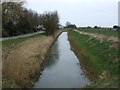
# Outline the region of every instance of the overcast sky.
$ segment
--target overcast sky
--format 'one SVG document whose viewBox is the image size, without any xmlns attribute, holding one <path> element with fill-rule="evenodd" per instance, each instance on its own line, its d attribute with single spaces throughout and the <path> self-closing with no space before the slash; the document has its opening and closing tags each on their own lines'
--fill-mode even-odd
<svg viewBox="0 0 120 90">
<path fill-rule="evenodd" d="M 42 14 L 45 11 L 58 11 L 58 13 L 60 17 L 60 22 L 63 26 L 68 21 L 72 23 L 77 25 L 78 26 L 95 26 L 95 25 L 99 26 L 108 27 L 112 27 L 114 25 L 118 25 L 118 1 L 120 0 L 27 0 L 27 2 L 26 7 L 33 10 L 37 11 L 37 12 Z"/>
</svg>

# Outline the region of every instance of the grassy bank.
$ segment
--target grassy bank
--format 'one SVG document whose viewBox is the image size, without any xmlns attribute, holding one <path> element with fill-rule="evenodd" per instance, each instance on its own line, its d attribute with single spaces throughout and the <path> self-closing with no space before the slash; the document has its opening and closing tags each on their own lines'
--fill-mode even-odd
<svg viewBox="0 0 120 90">
<path fill-rule="evenodd" d="M 69 31 L 69 39 L 73 49 L 80 60 L 81 64 L 83 67 L 85 71 L 88 75 L 92 81 L 92 83 L 88 86 L 86 87 L 95 88 L 111 88 L 118 87 L 118 48 L 111 47 L 111 44 L 112 46 L 113 42 L 101 42 L 98 40 L 94 38 L 91 38 L 87 35 L 80 34 L 77 32 L 73 31 Z"/>
<path fill-rule="evenodd" d="M 118 37 L 118 31 L 117 30 L 105 29 L 96 29 L 93 28 L 89 29 L 79 29 L 80 31 L 92 33 L 105 35 L 107 36 L 111 36 Z"/>
<path fill-rule="evenodd" d="M 27 87 L 27 88 L 32 86 L 39 76 L 40 72 L 42 69 L 43 64 L 45 57 L 46 56 L 49 49 L 57 37 L 61 32 L 62 31 L 58 31 L 55 35 L 55 37 L 51 36 L 44 36 L 44 34 L 41 38 L 41 36 L 37 36 L 33 38 L 28 39 L 21 43 L 20 42 L 24 40 L 20 40 L 19 44 L 18 44 L 13 48 L 8 50 L 4 49 L 6 50 L 3 52 L 3 83 L 3 88 L 20 88 Z M 8 43 L 7 45 L 9 45 Z"/>
<path fill-rule="evenodd" d="M 40 36 L 45 36 L 45 33 L 40 33 L 42 34 L 39 34 L 27 37 L 19 38 L 15 39 L 7 40 L 0 42 L 0 44 L 1 42 L 3 47 L 1 48 L 7 48 L 11 46 L 15 46 L 20 43 L 30 39 L 37 38 L 42 37 Z"/>
<path fill-rule="evenodd" d="M 3 76 L 3 86 L 2 84 L 3 88 L 11 88 L 9 87 L 13 88 L 11 87 L 15 88 L 13 87 L 20 88 L 20 87 L 16 82 L 14 79 L 15 78 L 10 77 L 10 76 L 5 74 L 5 72 L 10 72 L 9 71 L 5 71 L 6 69 L 7 68 L 12 68 L 9 66 L 8 67 L 6 65 L 10 65 L 10 64 L 14 66 L 14 68 L 16 68 L 16 64 L 15 66 L 16 61 L 15 63 L 13 59 L 13 61 L 14 63 L 9 63 L 11 62 L 5 61 L 8 63 L 4 64 L 6 63 L 3 61 L 8 60 L 10 59 L 7 59 L 7 57 L 10 53 L 11 52 L 13 51 L 20 46 L 21 43 L 23 43 L 28 40 L 36 38 L 40 38 L 46 35 L 44 34 L 46 33 L 41 33 L 43 34 L 39 34 L 31 36 L 20 38 L 8 40 L 2 41 L 0 41 L 0 45 L 2 45 L 2 53 L 3 55 L 2 56 L 3 60 L 2 58 L 3 62 L 2 60 L 3 64 L 3 71 L 4 69 Z"/>
</svg>

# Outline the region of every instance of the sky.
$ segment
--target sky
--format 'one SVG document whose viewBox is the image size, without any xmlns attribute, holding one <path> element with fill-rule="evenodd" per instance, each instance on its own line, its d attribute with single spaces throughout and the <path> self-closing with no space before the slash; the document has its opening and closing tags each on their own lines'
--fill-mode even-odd
<svg viewBox="0 0 120 90">
<path fill-rule="evenodd" d="M 75 24 L 79 27 L 88 26 L 95 26 L 108 27 L 112 27 L 114 25 L 118 25 L 118 1 L 120 1 L 120 0 L 28 0 L 25 2 L 27 2 L 25 6 L 29 9 L 36 11 L 41 14 L 45 12 L 46 11 L 58 11 L 58 12 L 60 19 L 60 23 L 64 26 L 67 21 L 73 23 L 71 24 Z"/>
</svg>

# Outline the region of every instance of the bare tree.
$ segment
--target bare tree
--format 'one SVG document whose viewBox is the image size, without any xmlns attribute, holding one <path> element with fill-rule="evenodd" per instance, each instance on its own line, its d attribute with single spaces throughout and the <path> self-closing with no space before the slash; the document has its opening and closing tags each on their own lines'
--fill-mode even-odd
<svg viewBox="0 0 120 90">
<path fill-rule="evenodd" d="M 47 35 L 54 35 L 54 34 L 58 28 L 59 24 L 59 17 L 57 11 L 53 12 L 47 12 L 42 15 L 42 20 L 41 20 L 43 25 L 45 26 Z"/>
<path fill-rule="evenodd" d="M 3 36 L 13 36 L 22 34 L 30 32 L 32 32 L 36 31 L 34 27 L 38 26 L 39 25 L 44 25 L 44 26 L 46 30 L 47 35 L 54 35 L 54 34 L 57 29 L 59 25 L 59 17 L 57 11 L 53 12 L 47 12 L 43 14 L 39 14 L 36 12 L 32 10 L 28 10 L 27 8 L 23 7 L 24 2 L 3 2 L 2 7 L 3 7 L 2 12 L 2 23 L 3 27 L 2 32 Z"/>
</svg>

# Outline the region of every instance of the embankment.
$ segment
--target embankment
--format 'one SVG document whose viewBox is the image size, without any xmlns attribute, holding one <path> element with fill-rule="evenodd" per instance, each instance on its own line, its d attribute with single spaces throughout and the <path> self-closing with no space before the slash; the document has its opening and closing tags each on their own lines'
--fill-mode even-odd
<svg viewBox="0 0 120 90">
<path fill-rule="evenodd" d="M 39 76 L 40 72 L 42 69 L 42 65 L 44 61 L 46 55 L 49 49 L 54 42 L 55 40 L 59 35 L 62 31 L 58 31 L 53 38 L 53 36 L 44 36 L 27 40 L 19 44 L 13 48 L 8 50 L 3 51 L 3 56 L 2 54 L 3 60 L 2 64 L 3 66 L 3 88 L 26 88 L 31 87 Z"/>
<path fill-rule="evenodd" d="M 88 35 L 74 31 L 69 31 L 69 38 L 72 48 L 76 54 L 79 59 L 81 63 L 81 65 L 84 69 L 85 72 L 90 78 L 93 82 L 88 86 L 85 87 L 92 88 L 118 88 L 118 63 L 118 47 L 114 46 L 116 42 L 110 41 L 106 41 L 106 40 L 101 42 L 100 40 L 94 37 L 92 37 Z"/>
</svg>

